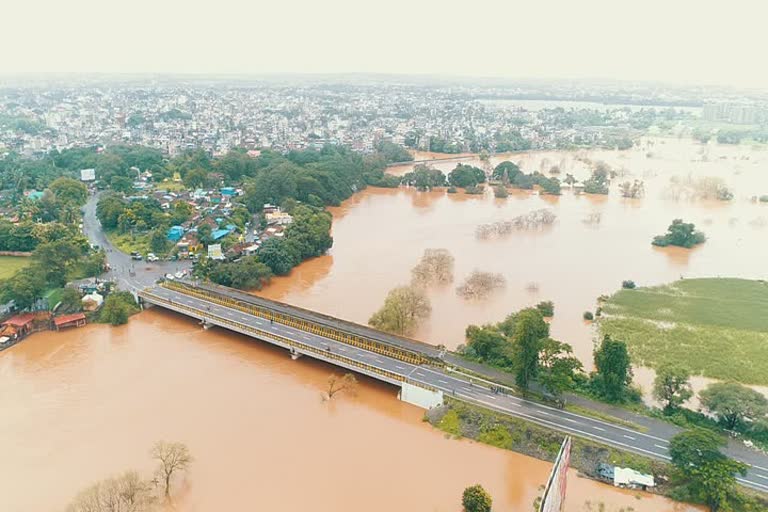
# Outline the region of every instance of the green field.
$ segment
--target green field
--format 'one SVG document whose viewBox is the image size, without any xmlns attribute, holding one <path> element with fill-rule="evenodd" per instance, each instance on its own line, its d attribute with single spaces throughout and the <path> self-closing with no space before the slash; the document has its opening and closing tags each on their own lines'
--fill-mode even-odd
<svg viewBox="0 0 768 512">
<path fill-rule="evenodd" d="M 712 278 L 708 279 L 688 279 L 663 286 L 618 291 L 603 306 L 603 316 L 599 322 L 601 332 L 627 342 L 634 362 L 645 366 L 656 367 L 664 363 L 673 362 L 688 368 L 692 373 L 718 379 L 732 379 L 748 384 L 768 385 L 768 282 L 737 279 Z"/>
<path fill-rule="evenodd" d="M 130 233 L 120 234 L 113 232 L 108 232 L 107 236 L 111 243 L 121 251 L 129 254 L 133 252 L 137 252 L 144 254 L 151 252 L 149 241 L 149 236 L 147 233 L 136 235 Z"/>
<path fill-rule="evenodd" d="M 0 256 L 0 279 L 5 279 L 11 277 L 16 271 L 29 265 L 31 261 L 30 257 L 16 256 Z"/>
</svg>

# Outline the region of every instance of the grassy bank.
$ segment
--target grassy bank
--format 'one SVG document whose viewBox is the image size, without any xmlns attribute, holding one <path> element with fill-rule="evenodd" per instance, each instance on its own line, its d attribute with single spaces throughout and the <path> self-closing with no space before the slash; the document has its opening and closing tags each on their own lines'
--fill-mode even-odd
<svg viewBox="0 0 768 512">
<path fill-rule="evenodd" d="M 32 260 L 28 257 L 20 256 L 0 256 L 0 279 L 6 279 L 10 277 L 19 270 L 29 265 Z"/>
<path fill-rule="evenodd" d="M 603 316 L 600 320 L 600 331 L 627 342 L 635 363 L 653 367 L 672 362 L 684 366 L 693 373 L 717 379 L 734 379 L 747 384 L 768 385 L 768 283 L 749 280 L 714 278 L 683 280 L 664 286 L 618 291 L 603 304 Z"/>
<path fill-rule="evenodd" d="M 118 234 L 114 232 L 111 232 L 106 234 L 111 243 L 121 251 L 128 254 L 135 252 L 143 254 L 150 252 L 149 235 L 145 233 L 137 235 L 130 233 Z"/>
<path fill-rule="evenodd" d="M 564 437 L 562 433 L 547 429 L 526 421 L 455 401 L 449 401 L 446 405 L 430 410 L 427 414 L 427 420 L 434 426 L 452 436 L 468 438 L 500 448 L 510 450 L 550 462 L 554 461 Z M 605 463 L 632 468 L 642 472 L 654 474 L 658 485 L 656 492 L 666 495 L 670 490 L 665 483 L 671 473 L 671 467 L 662 462 L 579 438 L 574 436 L 571 455 L 571 466 L 590 478 L 596 478 L 598 464 Z"/>
<path fill-rule="evenodd" d="M 523 420 L 459 402 L 450 399 L 445 405 L 432 409 L 426 413 L 425 419 L 435 427 L 454 437 L 464 437 L 499 448 L 510 450 L 550 462 L 554 461 L 564 437 L 562 433 L 547 429 Z M 657 486 L 653 492 L 674 499 L 674 494 L 680 492 L 680 487 L 675 488 L 672 483 L 675 479 L 672 466 L 661 461 L 603 445 L 577 437 L 573 437 L 570 466 L 589 478 L 597 479 L 596 469 L 600 463 L 632 468 L 642 472 L 654 475 Z M 737 503 L 733 503 L 733 512 L 753 512 L 766 509 L 765 495 L 743 488 Z"/>
</svg>

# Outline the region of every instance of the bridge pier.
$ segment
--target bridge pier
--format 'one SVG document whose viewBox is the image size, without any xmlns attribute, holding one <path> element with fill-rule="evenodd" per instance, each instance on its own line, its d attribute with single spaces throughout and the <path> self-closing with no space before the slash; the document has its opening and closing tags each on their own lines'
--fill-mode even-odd
<svg viewBox="0 0 768 512">
<path fill-rule="evenodd" d="M 415 405 L 424 409 L 430 409 L 443 404 L 444 400 L 443 392 L 439 390 L 432 390 L 403 381 L 398 397 L 402 401 Z"/>
<path fill-rule="evenodd" d="M 290 355 L 292 360 L 298 360 L 304 354 L 299 353 L 295 348 L 291 348 L 290 351 Z"/>
<path fill-rule="evenodd" d="M 201 323 L 205 331 L 206 330 L 207 330 L 214 326 L 215 325 L 205 320 L 202 320 Z"/>
</svg>

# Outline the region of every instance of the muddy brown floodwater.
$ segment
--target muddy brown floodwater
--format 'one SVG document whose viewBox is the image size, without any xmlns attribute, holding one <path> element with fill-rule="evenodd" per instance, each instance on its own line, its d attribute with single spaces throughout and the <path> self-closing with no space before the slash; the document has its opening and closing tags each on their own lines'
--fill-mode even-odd
<svg viewBox="0 0 768 512">
<path fill-rule="evenodd" d="M 422 410 L 396 400 L 396 389 L 364 378 L 356 397 L 342 395 L 327 403 L 319 398 L 333 367 L 304 358 L 293 362 L 286 352 L 221 329 L 202 330 L 193 320 L 152 308 L 118 329 L 99 325 L 57 333 L 39 333 L 0 354 L 0 510 L 16 512 L 60 511 L 78 490 L 96 480 L 132 467 L 150 475 L 149 447 L 160 439 L 186 442 L 195 458 L 189 477 L 180 485 L 179 511 L 242 511 L 263 510 L 333 512 L 358 511 L 460 511 L 460 493 L 467 486 L 478 482 L 490 489 L 498 511 L 528 511 L 548 473 L 549 464 L 517 454 L 470 442 L 447 439 L 421 420 Z M 567 512 L 582 511 L 586 500 L 606 502 L 611 510 L 630 506 L 642 512 L 695 510 L 655 496 L 627 492 L 577 477 L 570 474 Z"/>
<path fill-rule="evenodd" d="M 744 146 L 704 145 L 687 140 L 658 138 L 642 140 L 640 147 L 627 151 L 536 152 L 495 156 L 492 165 L 507 158 L 518 163 L 525 172 L 548 171 L 553 165 L 581 180 L 591 172 L 584 160 L 604 161 L 620 173 L 608 196 L 577 195 L 566 189 L 560 197 L 513 191 L 507 199 L 495 199 L 489 189 L 485 195 L 447 194 L 442 190 L 422 193 L 412 189 L 367 189 L 332 210 L 334 245 L 329 255 L 303 263 L 288 276 L 276 279 L 259 294 L 362 323 L 381 305 L 389 289 L 409 281 L 410 271 L 426 248 L 446 248 L 455 256 L 455 284 L 428 292 L 433 306 L 431 317 L 413 334 L 414 338 L 454 348 L 463 342 L 466 325 L 501 321 L 507 314 L 546 299 L 555 302 L 555 315 L 551 324 L 552 336 L 572 344 L 576 354 L 590 369 L 594 334 L 593 327 L 582 320 L 583 311 L 595 309 L 597 296 L 615 292 L 629 278 L 641 286 L 660 284 L 686 277 L 726 276 L 768 279 L 768 204 L 753 203 L 750 197 L 768 193 L 768 151 Z M 474 233 L 477 225 L 501 221 L 541 208 L 550 208 L 557 216 L 556 224 L 540 231 L 517 232 L 503 239 L 477 240 Z M 466 301 L 457 296 L 454 289 L 474 268 L 503 274 L 507 281 L 506 289 L 481 302 Z M 708 242 L 694 250 L 652 247 L 652 237 L 663 233 L 675 217 L 694 223 L 708 235 Z M 722 178 L 735 194 L 733 201 L 695 200 L 670 187 L 670 178 L 693 179 L 712 176 Z M 644 199 L 622 199 L 615 183 L 643 179 L 646 192 Z M 637 380 L 648 389 L 652 372 L 641 372 Z M 447 173 L 457 164 L 453 161 L 432 164 Z M 410 171 L 412 165 L 391 169 L 396 175 Z M 435 155 L 417 153 L 417 158 L 428 158 Z M 587 223 L 599 215 L 599 222 Z M 482 162 L 461 160 L 478 165 Z"/>
</svg>

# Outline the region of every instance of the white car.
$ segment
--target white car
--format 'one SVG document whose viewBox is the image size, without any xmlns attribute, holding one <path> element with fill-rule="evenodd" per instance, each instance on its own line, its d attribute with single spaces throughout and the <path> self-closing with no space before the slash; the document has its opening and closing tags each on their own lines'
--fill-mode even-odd
<svg viewBox="0 0 768 512">
<path fill-rule="evenodd" d="M 168 274 L 165 274 L 165 279 L 170 280 L 174 280 L 174 275 L 170 273 L 166 273 Z"/>
<path fill-rule="evenodd" d="M 180 271 L 179 271 L 175 273 L 175 277 L 178 279 L 182 279 L 184 276 L 185 275 L 184 272 Z"/>
<path fill-rule="evenodd" d="M 159 256 L 158 258 L 154 253 L 148 253 L 146 258 L 148 262 L 155 262 L 160 260 Z"/>
</svg>

